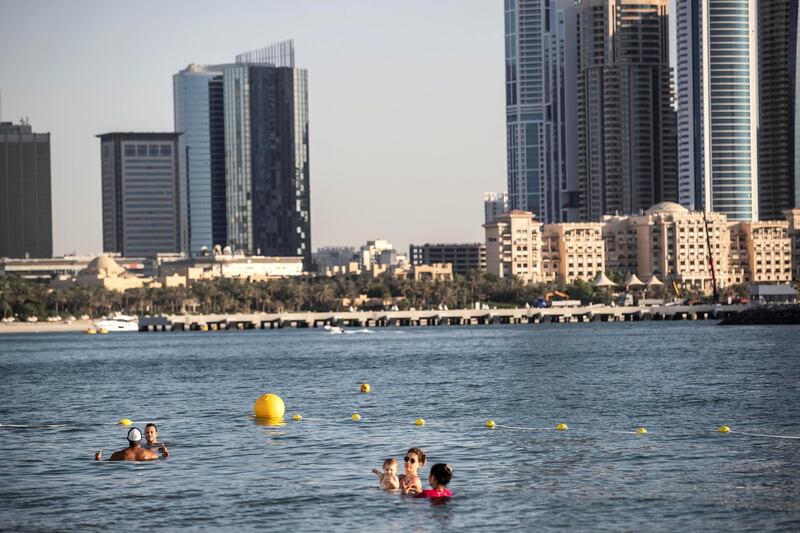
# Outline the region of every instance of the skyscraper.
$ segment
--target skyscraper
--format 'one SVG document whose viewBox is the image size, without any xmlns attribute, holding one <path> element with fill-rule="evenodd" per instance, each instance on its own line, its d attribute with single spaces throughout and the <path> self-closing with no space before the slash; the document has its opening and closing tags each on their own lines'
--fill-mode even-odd
<svg viewBox="0 0 800 533">
<path fill-rule="evenodd" d="M 773 220 L 780 219 L 784 210 L 800 206 L 800 149 L 798 121 L 798 99 L 800 95 L 797 81 L 798 41 L 798 0 L 770 0 L 759 2 L 759 84 L 760 118 L 758 149 L 759 214 L 762 220 Z"/>
<path fill-rule="evenodd" d="M 125 256 L 150 256 L 160 253 L 175 253 L 185 251 L 185 243 L 182 239 L 180 208 L 180 188 L 178 166 L 178 133 L 128 133 L 97 134 L 101 142 L 102 203 L 103 229 L 103 251 L 119 253 Z"/>
<path fill-rule="evenodd" d="M 25 257 L 46 258 L 52 257 L 51 169 L 49 133 L 34 133 L 29 123 L 14 125 L 10 122 L 0 122 L 0 257 L 21 258 Z"/>
<path fill-rule="evenodd" d="M 505 62 L 508 189 L 510 208 L 531 211 L 540 215 L 542 211 L 541 181 L 544 171 L 544 158 L 543 133 L 545 93 L 543 45 L 546 19 L 545 7 L 551 0 L 505 0 Z"/>
<path fill-rule="evenodd" d="M 672 108 L 672 86 L 668 39 L 668 0 L 586 0 L 581 3 L 580 26 L 580 60 L 578 110 L 579 136 L 579 182 L 581 201 L 581 219 L 596 220 L 605 214 L 635 214 L 659 202 L 677 200 L 676 138 L 675 114 Z"/>
<path fill-rule="evenodd" d="M 227 242 L 226 207 L 223 82 L 223 65 L 205 66 L 192 64 L 173 76 L 175 131 L 183 134 L 179 137 L 179 156 L 181 176 L 182 219 L 186 221 L 183 229 L 190 254 L 197 254 L 204 248 L 210 250 L 215 245 L 225 246 Z"/>
<path fill-rule="evenodd" d="M 541 219 L 548 223 L 579 221 L 580 199 L 578 189 L 578 127 L 577 120 L 578 72 L 579 8 L 576 0 L 554 0 L 547 11 L 548 15 L 545 34 L 545 103 L 544 144 L 545 161 L 543 178 Z"/>
<path fill-rule="evenodd" d="M 758 219 L 758 173 L 759 161 L 757 141 L 758 113 L 757 49 L 756 44 L 756 0 L 685 0 L 677 3 L 677 22 L 679 126 L 678 134 L 680 150 L 679 177 L 680 202 L 687 208 L 725 213 L 731 221 Z"/>
<path fill-rule="evenodd" d="M 305 269 L 310 269 L 311 260 L 308 106 L 307 71 L 294 67 L 294 52 L 292 42 L 286 41 L 267 48 L 236 56 L 236 64 L 224 68 L 224 91 L 227 219 L 228 244 L 243 253 L 281 256 L 303 256 Z"/>
</svg>

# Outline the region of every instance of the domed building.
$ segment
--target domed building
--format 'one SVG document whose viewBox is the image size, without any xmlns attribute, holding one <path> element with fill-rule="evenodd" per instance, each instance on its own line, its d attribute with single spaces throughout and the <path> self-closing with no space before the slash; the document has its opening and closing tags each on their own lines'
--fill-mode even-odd
<svg viewBox="0 0 800 533">
<path fill-rule="evenodd" d="M 110 257 L 102 255 L 93 259 L 84 270 L 80 271 L 75 281 L 79 286 L 102 287 L 106 289 L 122 292 L 128 289 L 141 288 L 151 279 L 147 278 L 140 278 L 129 272 Z"/>
</svg>

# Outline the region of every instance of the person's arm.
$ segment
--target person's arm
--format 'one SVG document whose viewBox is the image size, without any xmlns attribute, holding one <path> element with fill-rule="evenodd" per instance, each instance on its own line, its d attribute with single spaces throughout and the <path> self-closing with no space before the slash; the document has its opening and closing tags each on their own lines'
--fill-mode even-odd
<svg viewBox="0 0 800 533">
<path fill-rule="evenodd" d="M 410 481 L 405 477 L 400 484 L 402 494 L 414 495 L 421 492 L 421 482 L 417 483 L 418 480 L 414 480 Z"/>
<path fill-rule="evenodd" d="M 95 460 L 100 461 L 102 460 L 102 455 L 103 449 L 100 449 L 99 451 L 95 453 Z"/>
<path fill-rule="evenodd" d="M 384 474 L 380 471 L 377 469 L 373 469 L 372 472 L 373 473 L 378 476 L 380 481 L 382 482 L 384 478 Z"/>
<path fill-rule="evenodd" d="M 162 455 L 165 458 L 169 457 L 169 452 L 164 443 L 160 444 L 159 451 Z"/>
<path fill-rule="evenodd" d="M 400 485 L 398 478 L 395 476 L 386 480 L 386 488 L 393 490 L 399 489 Z"/>
</svg>

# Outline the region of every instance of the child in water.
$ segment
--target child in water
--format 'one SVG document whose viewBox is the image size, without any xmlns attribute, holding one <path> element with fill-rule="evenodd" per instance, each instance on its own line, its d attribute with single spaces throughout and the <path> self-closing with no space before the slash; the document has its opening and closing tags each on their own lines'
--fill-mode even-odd
<svg viewBox="0 0 800 533">
<path fill-rule="evenodd" d="M 418 498 L 448 498 L 452 497 L 452 492 L 446 488 L 452 477 L 452 468 L 446 464 L 438 463 L 431 467 L 429 478 L 429 483 L 432 488 L 424 490 L 415 496 Z"/>
<path fill-rule="evenodd" d="M 383 474 L 377 469 L 371 470 L 380 478 L 380 488 L 386 490 L 395 490 L 399 488 L 399 480 L 397 474 L 397 461 L 393 458 L 387 458 L 383 464 Z"/>
</svg>

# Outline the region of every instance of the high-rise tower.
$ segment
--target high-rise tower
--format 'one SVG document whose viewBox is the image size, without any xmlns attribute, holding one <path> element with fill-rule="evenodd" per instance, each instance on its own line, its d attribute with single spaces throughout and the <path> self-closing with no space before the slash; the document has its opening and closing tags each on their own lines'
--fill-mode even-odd
<svg viewBox="0 0 800 533">
<path fill-rule="evenodd" d="M 798 121 L 800 87 L 797 82 L 798 70 L 798 0 L 770 0 L 759 2 L 759 85 L 760 119 L 758 146 L 759 215 L 762 220 L 782 219 L 782 211 L 800 206 L 800 149 Z"/>
<path fill-rule="evenodd" d="M 181 132 L 178 148 L 181 174 L 182 219 L 186 221 L 184 228 L 189 253 L 196 254 L 204 249 L 211 250 L 214 245 L 226 246 L 227 242 L 226 211 L 224 123 L 223 100 L 223 75 L 224 65 L 208 66 L 191 64 L 173 76 L 174 113 L 175 132 Z"/>
<path fill-rule="evenodd" d="M 34 133 L 28 122 L 15 125 L 10 122 L 0 122 L 0 257 L 25 258 L 50 258 L 52 254 L 51 167 L 49 133 Z"/>
<path fill-rule="evenodd" d="M 668 0 L 586 0 L 581 3 L 579 94 L 578 98 L 579 162 L 579 183 L 581 199 L 581 219 L 597 221 L 603 214 L 636 214 L 659 202 L 677 200 L 676 138 L 675 112 L 672 108 L 672 86 L 668 39 Z"/>
<path fill-rule="evenodd" d="M 305 269 L 309 269 L 311 262 L 309 139 L 307 71 L 294 67 L 294 52 L 292 42 L 286 41 L 267 48 L 236 56 L 236 64 L 224 68 L 224 93 L 227 221 L 228 243 L 237 251 L 252 254 L 283 256 L 303 256 Z"/>
<path fill-rule="evenodd" d="M 756 30 L 756 0 L 685 0 L 678 3 L 677 20 L 679 127 L 678 133 L 680 152 L 679 175 L 680 202 L 689 209 L 700 209 L 724 213 L 730 220 L 750 220 L 758 218 L 758 202 L 759 161 L 757 135 L 758 121 L 758 94 Z"/>
</svg>

